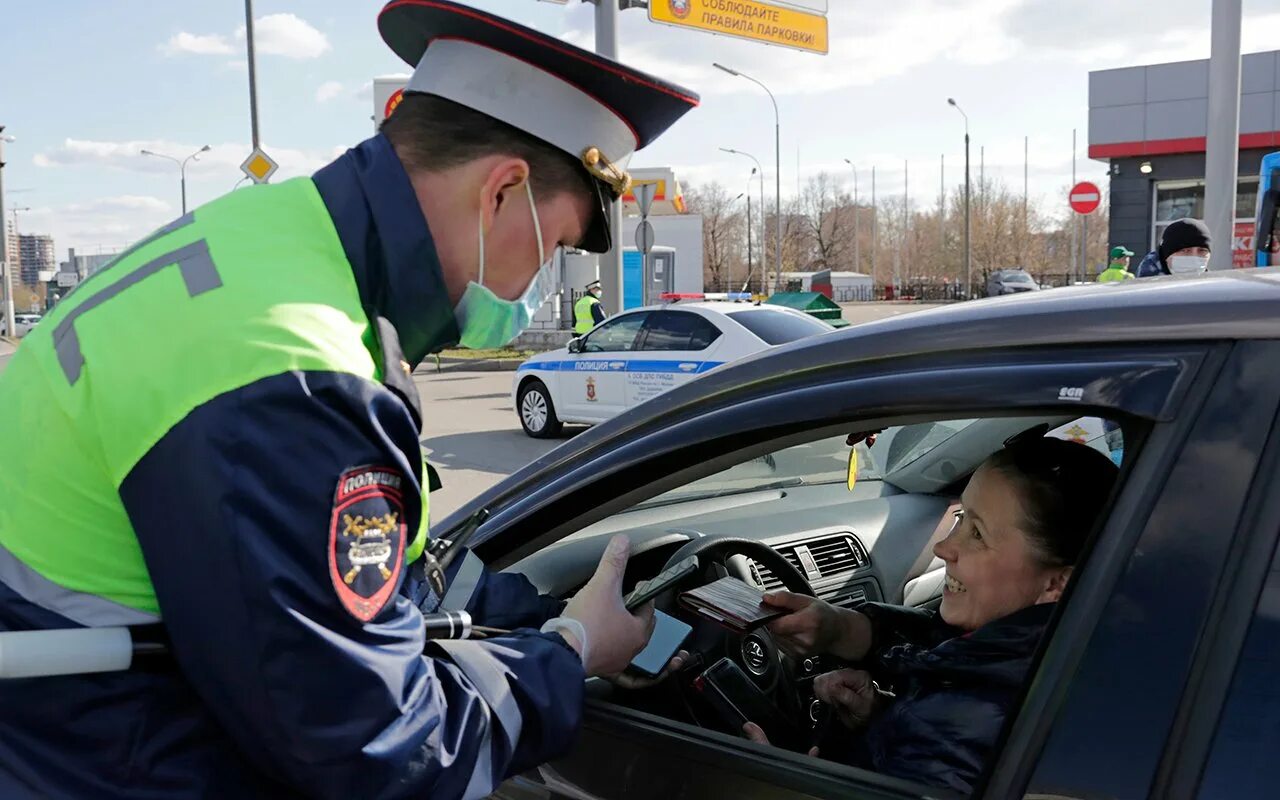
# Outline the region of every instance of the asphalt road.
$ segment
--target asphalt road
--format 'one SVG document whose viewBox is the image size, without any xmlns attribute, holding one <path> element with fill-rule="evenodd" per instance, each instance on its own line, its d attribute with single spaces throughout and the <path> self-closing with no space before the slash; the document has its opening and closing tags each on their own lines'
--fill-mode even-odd
<svg viewBox="0 0 1280 800">
<path fill-rule="evenodd" d="M 431 494 L 431 520 L 439 520 L 482 491 L 559 444 L 566 439 L 535 440 L 524 433 L 515 414 L 509 393 L 514 372 L 451 372 L 415 375 L 423 407 L 424 429 L 423 447 L 430 461 L 440 474 L 444 487 Z M 566 438 L 585 429 L 566 427 Z"/>
</svg>

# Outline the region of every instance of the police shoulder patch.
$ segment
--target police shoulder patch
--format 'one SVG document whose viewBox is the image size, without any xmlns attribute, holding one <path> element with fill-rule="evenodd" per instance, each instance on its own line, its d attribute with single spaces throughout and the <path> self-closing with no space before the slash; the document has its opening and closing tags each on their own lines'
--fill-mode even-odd
<svg viewBox="0 0 1280 800">
<path fill-rule="evenodd" d="M 363 466 L 348 470 L 339 477 L 334 498 L 327 552 L 331 582 L 342 605 L 356 619 L 366 623 L 379 613 L 396 590 L 404 558 L 407 524 L 405 519 L 403 494 L 406 488 L 406 481 L 401 471 L 395 467 Z"/>
</svg>

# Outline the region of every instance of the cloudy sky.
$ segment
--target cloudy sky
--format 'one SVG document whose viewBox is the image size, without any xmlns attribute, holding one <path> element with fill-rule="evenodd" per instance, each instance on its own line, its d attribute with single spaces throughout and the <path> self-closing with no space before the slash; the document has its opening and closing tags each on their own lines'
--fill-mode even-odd
<svg viewBox="0 0 1280 800">
<path fill-rule="evenodd" d="M 943 155 L 950 187 L 962 180 L 963 121 L 945 99 L 954 95 L 969 115 L 975 175 L 983 146 L 987 173 L 1021 186 L 1024 136 L 1030 136 L 1030 195 L 1047 210 L 1057 210 L 1072 173 L 1072 128 L 1079 131 L 1079 176 L 1104 181 L 1103 165 L 1086 160 L 1088 71 L 1208 56 L 1210 0 L 893 0 L 801 0 L 829 7 L 831 54 L 819 56 L 651 24 L 642 10 L 621 14 L 622 60 L 697 90 L 703 105 L 632 162 L 634 166 L 672 166 L 685 183 L 719 182 L 746 189 L 751 162 L 719 151 L 720 146 L 751 152 L 764 162 L 773 186 L 773 108 L 758 86 L 712 69 L 717 60 L 764 80 L 777 96 L 782 118 L 783 195 L 795 192 L 798 181 L 825 169 L 854 178 L 844 158 L 859 165 L 859 190 L 868 194 L 870 167 L 877 167 L 879 193 L 902 195 L 905 162 L 909 163 L 911 202 L 926 207 L 937 203 Z M 29 207 L 18 216 L 21 230 L 54 234 L 60 261 L 69 245 L 90 252 L 121 247 L 180 213 L 178 169 L 171 161 L 138 155 L 143 148 L 183 158 L 207 143 L 213 149 L 188 167 L 188 201 L 193 207 L 233 189 L 251 144 L 243 12 L 240 0 L 176 0 L 166 3 L 53 0 L 35 3 L 6 2 L 0 40 L 0 121 L 18 141 L 6 146 L 6 207 Z M 407 69 L 381 43 L 374 20 L 381 3 L 364 0 L 259 0 L 255 3 L 261 138 L 266 149 L 282 165 L 277 179 L 310 173 L 372 132 L 371 79 Z M 474 4 L 590 48 L 594 7 L 572 0 L 567 5 L 531 0 L 470 0 Z M 1280 0 L 1245 0 L 1244 51 L 1272 49 L 1280 26 Z"/>
</svg>

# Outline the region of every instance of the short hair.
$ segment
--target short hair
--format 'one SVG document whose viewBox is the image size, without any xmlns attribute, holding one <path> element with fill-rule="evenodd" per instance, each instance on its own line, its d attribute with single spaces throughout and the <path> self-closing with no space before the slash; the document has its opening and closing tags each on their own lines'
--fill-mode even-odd
<svg viewBox="0 0 1280 800">
<path fill-rule="evenodd" d="M 504 122 L 444 98 L 421 93 L 406 93 L 391 115 L 383 122 L 380 129 L 390 140 L 407 170 L 443 171 L 490 155 L 503 155 L 521 158 L 529 164 L 531 186 L 539 197 L 549 197 L 561 192 L 578 193 L 593 196 L 593 179 L 583 166 L 563 151 Z"/>
<path fill-rule="evenodd" d="M 1068 566 L 1076 563 L 1113 490 L 1119 471 L 1112 460 L 1090 446 L 1055 438 L 1036 438 L 1010 444 L 990 457 L 983 465 L 999 472 L 1009 479 L 1019 494 L 1024 513 L 1023 529 L 1042 562 L 1049 566 Z"/>
</svg>

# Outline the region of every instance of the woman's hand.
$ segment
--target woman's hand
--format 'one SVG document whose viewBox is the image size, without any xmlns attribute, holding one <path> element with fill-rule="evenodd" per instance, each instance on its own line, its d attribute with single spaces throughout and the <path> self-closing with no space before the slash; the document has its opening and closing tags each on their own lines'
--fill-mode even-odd
<svg viewBox="0 0 1280 800">
<path fill-rule="evenodd" d="M 756 724 L 752 722 L 747 722 L 743 728 L 743 733 L 749 740 L 758 744 L 771 745 L 764 731 Z M 816 746 L 809 749 L 808 755 L 812 757 L 818 757 L 819 751 Z"/>
<path fill-rule="evenodd" d="M 865 616 L 855 611 L 841 609 L 817 598 L 784 591 L 765 593 L 763 601 L 766 605 L 787 610 L 787 614 L 769 623 L 767 628 L 781 648 L 792 656 L 803 657 L 830 653 L 849 661 L 857 661 L 864 657 L 871 647 L 871 623 Z"/>
<path fill-rule="evenodd" d="M 888 697 L 881 693 L 868 672 L 854 669 L 843 669 L 821 675 L 815 679 L 814 690 L 816 697 L 833 708 L 835 714 L 846 727 L 856 729 L 867 725 Z"/>
<path fill-rule="evenodd" d="M 824 601 L 811 597 L 784 591 L 765 593 L 763 601 L 766 605 L 789 611 L 786 615 L 768 623 L 767 628 L 781 648 L 793 656 L 804 657 L 826 653 L 840 634 L 841 628 L 838 609 Z"/>
</svg>

